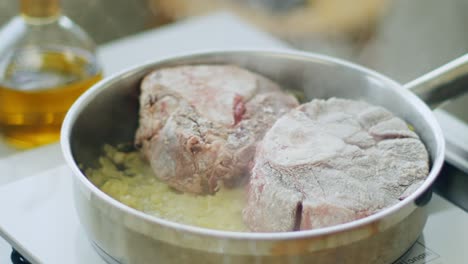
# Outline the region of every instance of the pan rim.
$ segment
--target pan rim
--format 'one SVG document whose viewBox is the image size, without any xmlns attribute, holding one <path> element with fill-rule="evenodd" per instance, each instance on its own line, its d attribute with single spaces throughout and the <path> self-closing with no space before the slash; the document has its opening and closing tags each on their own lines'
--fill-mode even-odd
<svg viewBox="0 0 468 264">
<path fill-rule="evenodd" d="M 316 237 L 349 231 L 378 221 L 398 211 L 407 206 L 415 206 L 414 201 L 430 187 L 437 177 L 444 163 L 445 143 L 442 131 L 433 113 L 425 103 L 413 93 L 405 89 L 399 89 L 402 85 L 382 74 L 357 64 L 344 60 L 325 55 L 282 48 L 264 49 L 236 48 L 238 49 L 219 49 L 199 50 L 171 55 L 120 71 L 98 82 L 84 93 L 71 107 L 64 120 L 61 131 L 61 148 L 67 164 L 71 169 L 74 177 L 94 195 L 111 206 L 123 212 L 151 223 L 198 235 L 228 239 L 257 240 L 284 240 Z M 309 230 L 284 232 L 261 232 L 263 233 L 226 231 L 205 228 L 178 223 L 153 216 L 132 208 L 107 195 L 88 180 L 86 176 L 81 172 L 73 157 L 70 142 L 71 131 L 74 123 L 80 113 L 94 97 L 100 89 L 110 86 L 120 78 L 142 70 L 156 67 L 161 64 L 186 59 L 195 56 L 236 54 L 237 53 L 251 53 L 272 56 L 287 56 L 303 60 L 314 60 L 341 65 L 372 76 L 390 86 L 397 93 L 403 94 L 426 119 L 436 139 L 435 155 L 432 159 L 430 171 L 423 183 L 411 194 L 407 198 L 372 215 L 353 221 L 333 226 Z"/>
</svg>

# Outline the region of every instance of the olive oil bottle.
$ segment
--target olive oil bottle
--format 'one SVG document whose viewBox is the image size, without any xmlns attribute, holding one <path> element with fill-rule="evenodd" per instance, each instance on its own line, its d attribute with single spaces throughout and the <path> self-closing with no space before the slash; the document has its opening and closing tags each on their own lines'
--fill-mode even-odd
<svg viewBox="0 0 468 264">
<path fill-rule="evenodd" d="M 61 13 L 59 0 L 20 0 L 20 14 L 15 17 L 0 30 L 0 130 L 5 141 L 18 148 L 29 148 L 53 142 L 59 139 L 61 124 L 68 109 L 81 94 L 101 78 L 101 70 L 95 55 L 95 45 L 86 33 Z"/>
</svg>

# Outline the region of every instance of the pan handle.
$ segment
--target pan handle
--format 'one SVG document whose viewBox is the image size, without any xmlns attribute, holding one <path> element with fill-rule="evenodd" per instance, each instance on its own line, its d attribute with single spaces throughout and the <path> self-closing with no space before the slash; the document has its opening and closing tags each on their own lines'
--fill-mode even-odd
<svg viewBox="0 0 468 264">
<path fill-rule="evenodd" d="M 412 91 L 424 101 L 432 109 L 437 108 L 442 103 L 447 100 L 455 98 L 468 91 L 468 53 L 418 78 L 404 85 L 404 87 Z"/>
</svg>

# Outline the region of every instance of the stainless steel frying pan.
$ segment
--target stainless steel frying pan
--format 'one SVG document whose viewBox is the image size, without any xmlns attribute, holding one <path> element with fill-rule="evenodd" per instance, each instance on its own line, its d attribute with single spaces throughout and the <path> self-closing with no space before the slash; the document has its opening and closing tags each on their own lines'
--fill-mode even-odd
<svg viewBox="0 0 468 264">
<path fill-rule="evenodd" d="M 444 161 L 444 140 L 441 129 L 427 104 L 433 106 L 468 89 L 467 55 L 403 86 L 380 74 L 349 62 L 315 54 L 290 51 L 258 51 L 239 50 L 196 53 L 163 59 L 116 74 L 96 84 L 77 100 L 67 115 L 63 125 L 61 143 L 65 158 L 73 173 L 75 205 L 82 224 L 89 238 L 103 256 L 111 263 L 316 263 L 391 263 L 406 251 L 416 240 L 421 233 L 427 218 L 424 206 L 430 199 L 431 187 L 439 172 Z M 279 233 L 248 233 L 219 231 L 184 225 L 150 216 L 126 206 L 103 193 L 87 179 L 80 167 L 95 166 L 103 145 L 132 141 L 137 124 L 138 104 L 137 100 L 139 83 L 145 75 L 154 69 L 178 65 L 201 64 L 236 64 L 269 77 L 286 89 L 304 94 L 306 99 L 336 97 L 364 100 L 385 107 L 411 124 L 420 136 L 429 151 L 431 159 L 431 170 L 423 185 L 407 198 L 395 205 L 363 219 L 335 226 L 315 230 Z"/>
</svg>

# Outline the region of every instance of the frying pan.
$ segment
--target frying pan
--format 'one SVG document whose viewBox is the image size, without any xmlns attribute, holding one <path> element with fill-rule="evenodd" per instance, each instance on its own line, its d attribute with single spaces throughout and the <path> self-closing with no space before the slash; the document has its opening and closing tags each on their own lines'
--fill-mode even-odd
<svg viewBox="0 0 468 264">
<path fill-rule="evenodd" d="M 466 55 L 406 85 L 402 85 L 376 72 L 346 61 L 316 54 L 282 50 L 220 50 L 187 54 L 166 58 L 129 69 L 107 78 L 93 86 L 79 98 L 68 112 L 62 127 L 61 144 L 66 161 L 73 173 L 73 183 L 75 206 L 82 224 L 91 242 L 102 256 L 110 263 L 391 263 L 408 250 L 420 235 L 427 219 L 425 207 L 430 198 L 432 184 L 443 166 L 445 145 L 442 132 L 430 108 L 467 90 L 468 86 L 468 68 Z M 131 208 L 106 195 L 89 181 L 81 168 L 95 167 L 103 145 L 132 141 L 137 127 L 138 105 L 138 87 L 143 77 L 151 71 L 160 68 L 190 64 L 235 64 L 268 77 L 277 82 L 284 88 L 303 95 L 306 101 L 316 98 L 339 97 L 360 100 L 385 107 L 413 126 L 428 150 L 431 164 L 430 172 L 423 184 L 406 199 L 373 215 L 352 222 L 314 230 L 276 233 L 230 232 L 190 226 L 154 217 Z"/>
</svg>

